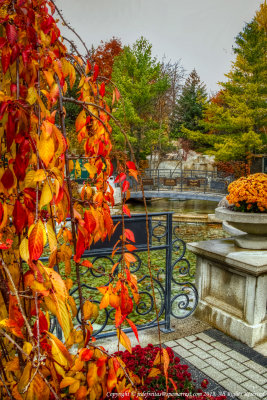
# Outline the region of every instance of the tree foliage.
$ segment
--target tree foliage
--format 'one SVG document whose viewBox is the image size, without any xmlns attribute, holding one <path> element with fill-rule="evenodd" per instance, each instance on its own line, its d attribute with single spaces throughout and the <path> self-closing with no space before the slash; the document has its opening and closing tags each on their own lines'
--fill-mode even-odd
<svg viewBox="0 0 267 400">
<path fill-rule="evenodd" d="M 267 92 L 266 79 L 267 75 L 266 68 L 266 49 L 267 41 L 266 30 L 264 30 L 264 21 L 266 21 L 266 6 L 262 6 L 260 10 L 257 14 L 257 18 L 245 25 L 244 29 L 236 38 L 234 50 L 236 57 L 231 70 L 226 76 L 229 80 L 220 84 L 222 89 L 217 96 L 209 102 L 206 108 L 201 125 L 205 132 L 198 130 L 196 133 L 191 130 L 184 130 L 185 135 L 190 139 L 198 146 L 201 144 L 208 147 L 210 152 L 216 155 L 217 160 L 225 161 L 238 160 L 245 160 L 249 154 L 266 151 L 266 146 L 267 142 L 266 135 L 266 96 Z M 257 21 L 263 21 L 260 25 Z"/>
<path fill-rule="evenodd" d="M 182 89 L 181 94 L 178 99 L 173 113 L 171 129 L 171 133 L 173 137 L 179 137 L 183 136 L 182 127 L 191 130 L 195 131 L 201 129 L 199 122 L 203 117 L 203 112 L 207 98 L 206 88 L 204 83 L 200 79 L 200 78 L 195 69 L 189 74 L 189 75 Z"/>
<path fill-rule="evenodd" d="M 167 76 L 162 76 L 160 63 L 152 56 L 151 44 L 145 39 L 141 38 L 132 47 L 128 46 L 124 47 L 123 52 L 115 59 L 113 67 L 112 80 L 116 83 L 123 99 L 114 111 L 114 115 L 129 132 L 129 138 L 133 146 L 137 160 L 143 159 L 151 152 L 151 148 L 162 145 L 167 139 L 167 129 L 163 121 L 159 122 L 157 116 L 156 107 L 160 97 L 168 89 L 169 85 Z M 118 129 L 114 128 L 114 137 L 116 145 L 123 149 L 124 146 L 124 138 Z"/>
<path fill-rule="evenodd" d="M 121 40 L 117 38 L 114 37 L 108 41 L 104 42 L 100 42 L 102 43 L 93 51 L 92 58 L 95 63 L 99 66 L 101 73 L 101 75 L 108 79 L 111 79 L 113 66 L 114 61 L 116 56 L 118 56 L 123 50 Z"/>
</svg>

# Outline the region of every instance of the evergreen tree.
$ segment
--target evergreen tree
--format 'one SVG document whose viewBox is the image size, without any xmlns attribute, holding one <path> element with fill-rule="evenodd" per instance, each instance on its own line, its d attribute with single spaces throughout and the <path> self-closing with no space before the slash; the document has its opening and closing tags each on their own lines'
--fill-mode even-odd
<svg viewBox="0 0 267 400">
<path fill-rule="evenodd" d="M 190 73 L 183 87 L 181 95 L 178 100 L 175 108 L 172 120 L 172 137 L 181 137 L 181 130 L 182 126 L 187 129 L 195 131 L 196 130 L 201 129 L 199 122 L 203 117 L 203 109 L 206 102 L 207 95 L 205 86 L 203 82 L 201 82 L 200 78 L 195 69 Z"/>
<path fill-rule="evenodd" d="M 123 51 L 120 55 L 116 57 L 113 66 L 112 79 L 117 86 L 122 96 L 123 101 L 120 102 L 114 112 L 115 117 L 126 127 L 129 133 L 129 138 L 133 146 L 137 160 L 144 159 L 157 146 L 161 146 L 167 142 L 167 129 L 164 123 L 159 123 L 157 113 L 157 103 L 161 95 L 168 89 L 169 85 L 167 76 L 162 76 L 160 63 L 152 56 L 152 46 L 146 39 L 142 38 L 131 47 L 129 46 L 124 47 Z M 117 148 L 123 148 L 124 144 L 124 138 L 119 129 L 113 124 L 113 135 Z"/>
<path fill-rule="evenodd" d="M 266 63 L 267 37 L 264 29 L 258 22 L 262 12 L 266 14 L 266 8 L 262 8 L 256 18 L 246 25 L 243 31 L 236 37 L 234 50 L 236 57 L 231 70 L 226 76 L 228 79 L 225 83 L 221 83 L 222 89 L 216 99 L 212 99 L 205 110 L 203 121 L 200 123 L 205 132 L 201 131 L 194 132 L 188 129 L 183 130 L 186 136 L 198 145 L 207 147 L 209 152 L 215 154 L 217 159 L 222 161 L 241 160 L 245 160 L 252 153 L 267 151 L 266 128 L 266 116 L 267 74 Z"/>
</svg>

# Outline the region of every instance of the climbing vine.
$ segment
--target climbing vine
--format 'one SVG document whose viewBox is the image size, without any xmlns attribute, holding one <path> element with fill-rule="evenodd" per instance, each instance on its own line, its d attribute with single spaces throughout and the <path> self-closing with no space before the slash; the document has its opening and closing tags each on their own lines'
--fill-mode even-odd
<svg viewBox="0 0 267 400">
<path fill-rule="evenodd" d="M 108 392 L 131 392 L 135 384 L 134 374 L 127 372 L 124 363 L 117 357 L 112 357 L 102 348 L 95 344 L 90 320 L 98 311 L 95 304 L 83 298 L 80 276 L 80 266 L 94 268 L 90 262 L 82 258 L 85 251 L 94 243 L 112 235 L 114 228 L 109 207 L 114 204 L 113 190 L 107 181 L 113 170 L 110 158 L 111 146 L 110 110 L 105 102 L 105 83 L 100 81 L 98 65 L 91 63 L 86 45 L 77 34 L 85 48 L 86 55 L 82 56 L 72 42 L 70 53 L 65 44 L 69 42 L 61 36 L 55 15 L 56 10 L 66 26 L 67 24 L 52 0 L 0 0 L 1 37 L 0 42 L 1 59 L 0 112 L 1 159 L 0 176 L 0 389 L 1 399 L 91 399 L 105 398 Z M 98 288 L 102 295 L 100 310 L 110 306 L 115 309 L 115 321 L 119 342 L 131 352 L 130 340 L 120 327 L 126 321 L 138 338 L 136 327 L 128 317 L 139 298 L 136 278 L 130 271 L 130 264 L 136 260 L 131 253 L 135 248 L 133 232 L 125 228 L 122 218 L 122 234 L 112 253 L 122 252 L 121 262 L 114 265 L 110 273 L 109 285 Z M 78 141 L 84 145 L 85 166 L 91 180 L 84 184 L 79 199 L 73 195 L 70 177 L 74 164 L 69 155 L 69 144 L 65 127 L 65 105 L 68 100 L 74 102 L 81 108 L 75 124 Z M 126 178 L 126 173 L 137 179 L 138 173 L 134 163 L 130 161 L 119 164 L 118 180 L 125 198 L 129 197 L 129 184 Z M 82 325 L 74 327 L 72 322 L 77 312 L 76 303 L 69 291 L 74 283 L 70 278 L 71 268 L 75 268 Z M 61 341 L 51 330 L 50 325 L 53 317 L 57 319 L 65 338 Z M 66 97 L 67 92 L 78 81 L 78 90 L 76 99 Z M 66 279 L 61 276 L 59 266 L 64 262 Z M 113 103 L 119 100 L 119 92 L 114 89 Z M 124 203 L 123 212 L 129 215 L 129 210 Z M 164 369 L 168 361 L 165 354 Z"/>
</svg>

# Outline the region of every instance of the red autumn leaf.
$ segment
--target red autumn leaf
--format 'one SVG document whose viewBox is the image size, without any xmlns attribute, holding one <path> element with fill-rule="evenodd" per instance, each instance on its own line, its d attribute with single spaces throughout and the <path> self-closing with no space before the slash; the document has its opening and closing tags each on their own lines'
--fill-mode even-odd
<svg viewBox="0 0 267 400">
<path fill-rule="evenodd" d="M 127 229 L 126 228 L 124 232 L 125 232 L 126 239 L 128 239 L 133 242 L 135 242 L 135 239 L 134 234 L 131 230 Z"/>
<path fill-rule="evenodd" d="M 44 333 L 44 332 L 48 331 L 48 324 L 47 319 L 43 312 L 40 309 L 39 314 L 39 330 L 40 334 Z M 36 338 L 37 338 L 37 321 L 36 321 L 33 328 L 33 333 Z"/>
<path fill-rule="evenodd" d="M 22 232 L 27 223 L 27 214 L 25 208 L 21 203 L 19 200 L 16 200 L 13 212 L 13 222 L 16 228 L 16 233 L 18 234 Z"/>
<path fill-rule="evenodd" d="M 7 151 L 9 151 L 15 137 L 16 131 L 16 126 L 14 118 L 14 114 L 10 112 L 8 115 L 8 119 L 6 127 L 6 133 L 7 147 Z"/>
<path fill-rule="evenodd" d="M 122 315 L 126 315 L 126 316 L 132 312 L 133 308 L 133 302 L 128 293 L 128 289 L 123 285 L 122 286 L 120 295 L 121 303 L 121 307 L 120 305 Z"/>
<path fill-rule="evenodd" d="M 1 49 L 5 46 L 6 42 L 6 39 L 3 37 L 1 37 L 0 40 L 0 49 Z"/>
<path fill-rule="evenodd" d="M 83 234 L 79 228 L 78 232 L 78 236 L 76 248 L 76 253 L 74 257 L 74 261 L 78 263 L 85 250 L 85 239 Z"/>
<path fill-rule="evenodd" d="M 38 260 L 42 254 L 44 246 L 44 235 L 45 229 L 43 224 L 41 220 L 38 220 L 31 232 L 29 236 L 28 242 L 30 259 L 33 260 Z"/>
<path fill-rule="evenodd" d="M 105 84 L 106 83 L 102 82 L 99 90 L 99 93 L 103 98 L 105 94 Z"/>
<path fill-rule="evenodd" d="M 129 181 L 125 180 L 123 183 L 122 188 L 122 192 L 124 192 L 122 193 L 127 192 L 128 188 L 129 190 L 130 185 Z"/>
<path fill-rule="evenodd" d="M 121 182 L 125 180 L 126 178 L 126 174 L 124 173 L 120 173 L 116 178 L 114 182 L 115 183 Z"/>
<path fill-rule="evenodd" d="M 122 315 L 122 313 L 120 308 L 119 306 L 116 310 L 115 315 L 115 327 L 117 328 L 123 323 L 127 316 L 127 314 Z"/>
<path fill-rule="evenodd" d="M 115 87 L 115 92 L 116 100 L 119 101 L 121 95 L 120 94 L 119 90 L 116 88 Z"/>
<path fill-rule="evenodd" d="M 85 227 L 88 232 L 91 233 L 95 230 L 96 226 L 96 221 L 94 217 L 90 211 L 86 210 L 84 214 L 84 217 Z"/>
<path fill-rule="evenodd" d="M 130 161 L 126 162 L 126 164 L 129 170 L 130 169 L 136 170 L 137 169 L 134 162 Z"/>
<path fill-rule="evenodd" d="M 3 118 L 5 111 L 8 105 L 8 103 L 6 102 L 2 102 L 0 106 L 0 120 Z"/>
<path fill-rule="evenodd" d="M 7 168 L 4 173 L 1 179 L 1 181 L 3 185 L 6 189 L 10 189 L 14 184 L 14 176 L 12 172 L 9 168 Z"/>
<path fill-rule="evenodd" d="M 94 66 L 94 71 L 93 78 L 94 82 L 97 78 L 99 74 L 99 67 L 96 63 Z"/>
<path fill-rule="evenodd" d="M 5 48 L 4 48 L 2 53 L 1 62 L 4 75 L 5 74 L 9 67 L 11 54 L 9 49 Z"/>
<path fill-rule="evenodd" d="M 92 357 L 94 353 L 94 351 L 90 349 L 85 349 L 85 348 L 81 350 L 81 360 L 84 361 L 89 361 Z"/>
<path fill-rule="evenodd" d="M 17 32 L 15 26 L 12 24 L 7 24 L 6 28 L 6 32 L 8 40 L 12 47 L 16 42 L 17 40 Z"/>
<path fill-rule="evenodd" d="M 135 335 L 138 342 L 140 343 L 139 340 L 138 332 L 136 327 L 134 323 L 129 319 L 126 319 L 126 320 L 132 329 Z"/>
<path fill-rule="evenodd" d="M 123 211 L 127 216 L 131 218 L 131 214 L 129 209 L 127 205 L 123 205 L 122 210 L 123 208 Z"/>
<path fill-rule="evenodd" d="M 18 301 L 16 297 L 12 295 L 10 295 L 9 298 L 9 315 L 10 319 L 14 320 L 19 327 L 21 328 L 24 324 L 24 319 L 18 305 Z"/>
</svg>

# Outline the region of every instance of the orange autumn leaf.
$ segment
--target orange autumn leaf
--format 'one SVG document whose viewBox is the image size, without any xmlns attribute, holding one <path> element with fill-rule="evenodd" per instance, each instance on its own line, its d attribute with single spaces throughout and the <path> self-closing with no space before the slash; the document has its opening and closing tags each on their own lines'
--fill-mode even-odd
<svg viewBox="0 0 267 400">
<path fill-rule="evenodd" d="M 117 334 L 119 341 L 126 349 L 127 350 L 131 353 L 132 353 L 132 349 L 130 340 L 128 336 L 122 330 L 118 329 L 117 330 Z"/>
<path fill-rule="evenodd" d="M 86 122 L 86 114 L 85 110 L 82 110 L 79 114 L 76 120 L 75 124 L 76 132 L 78 132 L 85 126 Z"/>
<path fill-rule="evenodd" d="M 132 263 L 136 262 L 136 258 L 130 253 L 126 252 L 125 254 L 124 252 L 124 258 L 127 263 Z"/>
<path fill-rule="evenodd" d="M 75 399 L 78 400 L 86 400 L 87 395 L 87 391 L 88 392 L 86 387 L 84 386 L 80 386 L 80 387 L 75 394 Z"/>
<path fill-rule="evenodd" d="M 33 260 L 38 260 L 41 256 L 43 252 L 44 244 L 45 227 L 44 226 L 42 221 L 38 219 L 38 221 L 33 228 L 29 236 L 28 243 L 30 259 Z"/>
</svg>

